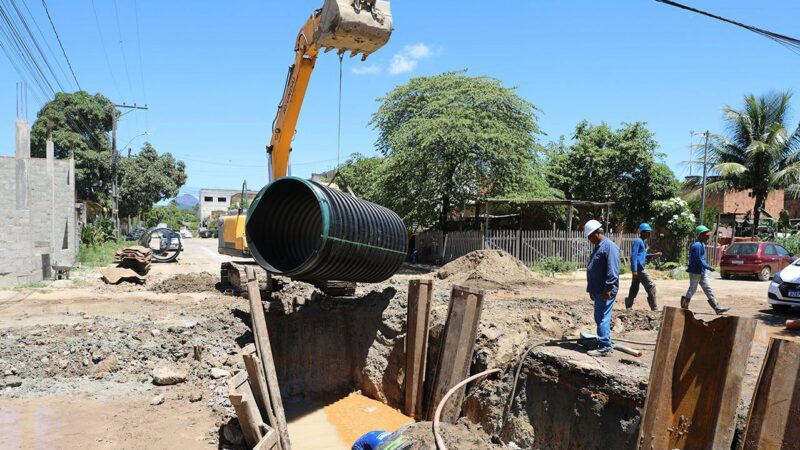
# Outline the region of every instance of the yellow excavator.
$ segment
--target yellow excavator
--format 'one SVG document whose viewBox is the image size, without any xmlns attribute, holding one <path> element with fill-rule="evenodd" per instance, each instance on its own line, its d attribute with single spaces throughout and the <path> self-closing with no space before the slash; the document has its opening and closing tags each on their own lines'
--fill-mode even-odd
<svg viewBox="0 0 800 450">
<path fill-rule="evenodd" d="M 351 58 L 361 54 L 362 61 L 387 43 L 392 33 L 392 19 L 389 1 L 373 0 L 325 0 L 323 7 L 313 12 L 298 34 L 294 45 L 295 61 L 290 67 L 283 94 L 272 128 L 272 137 L 267 149 L 269 160 L 269 180 L 273 181 L 288 174 L 291 144 L 306 91 L 319 53 L 337 50 L 340 57 L 349 51 Z M 245 291 L 245 267 L 250 266 L 255 268 L 262 290 L 267 290 L 267 272 L 252 260 L 245 234 L 246 212 L 241 207 L 237 212 L 220 218 L 218 241 L 219 253 L 248 260 L 223 263 L 221 269 L 221 280 L 240 292 Z M 331 282 L 324 289 L 333 295 L 346 295 L 355 288 L 352 284 Z"/>
</svg>

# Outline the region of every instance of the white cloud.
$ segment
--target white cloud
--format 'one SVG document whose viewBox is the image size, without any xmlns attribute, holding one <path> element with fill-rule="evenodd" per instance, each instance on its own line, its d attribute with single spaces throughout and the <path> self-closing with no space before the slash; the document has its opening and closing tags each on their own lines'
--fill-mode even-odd
<svg viewBox="0 0 800 450">
<path fill-rule="evenodd" d="M 428 58 L 432 56 L 432 51 L 426 44 L 422 43 L 405 46 L 401 51 L 393 55 L 392 61 L 388 69 L 390 74 L 395 75 L 413 71 L 417 66 L 420 59 Z"/>
<path fill-rule="evenodd" d="M 429 57 L 433 54 L 430 49 L 426 44 L 422 43 L 418 43 L 413 45 L 405 46 L 403 51 L 410 57 L 416 59 L 420 59 Z"/>
<path fill-rule="evenodd" d="M 382 69 L 379 65 L 358 65 L 351 69 L 352 73 L 358 75 L 373 75 L 381 73 Z"/>
</svg>

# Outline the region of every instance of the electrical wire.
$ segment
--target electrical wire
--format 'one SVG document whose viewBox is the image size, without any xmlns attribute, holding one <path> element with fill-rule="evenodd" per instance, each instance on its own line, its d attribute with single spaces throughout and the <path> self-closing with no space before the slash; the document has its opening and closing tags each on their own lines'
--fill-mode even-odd
<svg viewBox="0 0 800 450">
<path fill-rule="evenodd" d="M 115 91 L 119 97 L 120 93 L 117 83 L 108 54 L 104 41 L 103 35 L 101 27 L 94 0 L 90 0 L 91 3 L 97 29 L 98 30 L 99 38 L 107 66 L 108 69 L 111 76 Z"/>
<path fill-rule="evenodd" d="M 138 10 L 138 0 L 134 0 L 134 11 L 136 30 L 137 43 L 139 62 L 140 79 L 141 83 L 143 98 L 146 107 L 148 103 L 147 93 L 144 76 L 144 71 L 141 44 L 140 30 Z M 149 131 L 149 124 L 148 109 L 144 110 L 145 122 L 145 129 Z"/>
<path fill-rule="evenodd" d="M 133 97 L 133 91 L 131 79 L 126 56 L 119 17 L 119 13 L 117 0 L 114 0 L 114 5 L 116 24 L 118 29 L 119 43 L 120 48 L 123 62 L 123 66 L 125 70 L 126 76 L 131 97 Z"/>
<path fill-rule="evenodd" d="M 79 90 L 83 90 L 82 89 L 73 68 L 71 62 L 68 57 L 53 20 L 51 16 L 45 0 L 42 0 L 42 4 L 45 10 L 47 16 L 60 47 L 63 55 L 66 61 L 74 80 Z"/>
<path fill-rule="evenodd" d="M 737 26 L 745 29 L 772 40 L 780 44 L 796 54 L 800 55 L 800 39 L 773 32 L 749 25 L 692 7 L 670 0 L 655 0 L 658 2 L 699 14 Z"/>
</svg>

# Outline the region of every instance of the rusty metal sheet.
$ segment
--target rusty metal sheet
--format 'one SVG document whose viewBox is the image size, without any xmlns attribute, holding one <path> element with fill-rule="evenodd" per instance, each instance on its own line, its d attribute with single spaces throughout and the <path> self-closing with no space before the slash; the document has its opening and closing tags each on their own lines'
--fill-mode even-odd
<svg viewBox="0 0 800 450">
<path fill-rule="evenodd" d="M 689 310 L 665 307 L 651 369 L 647 396 L 639 434 L 639 449 L 678 449 L 709 450 L 730 448 L 734 434 L 737 404 L 756 326 L 756 320 L 732 316 L 720 317 L 708 322 L 697 319 Z"/>
<path fill-rule="evenodd" d="M 754 394 L 746 427 L 743 450 L 795 450 L 800 449 L 800 342 L 772 338 L 770 342 Z"/>
</svg>

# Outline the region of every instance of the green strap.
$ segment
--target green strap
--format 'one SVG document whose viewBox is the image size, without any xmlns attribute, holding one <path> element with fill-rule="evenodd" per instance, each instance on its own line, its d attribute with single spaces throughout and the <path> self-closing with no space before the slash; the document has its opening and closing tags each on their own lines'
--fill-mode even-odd
<svg viewBox="0 0 800 450">
<path fill-rule="evenodd" d="M 384 450 L 392 450 L 397 449 L 400 445 L 404 443 L 404 441 L 402 437 L 396 437 L 388 446 L 384 447 Z"/>
<path fill-rule="evenodd" d="M 327 239 L 357 246 L 370 248 L 398 254 L 405 255 L 406 252 L 396 250 L 369 244 L 352 241 L 328 235 Z M 323 235 L 320 236 L 324 239 L 326 237 Z"/>
</svg>

